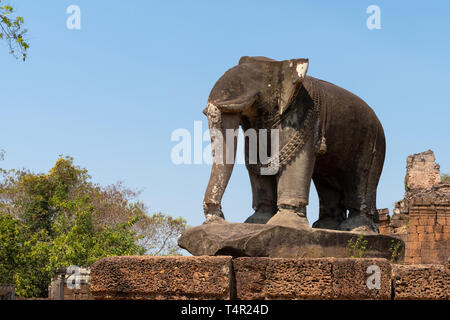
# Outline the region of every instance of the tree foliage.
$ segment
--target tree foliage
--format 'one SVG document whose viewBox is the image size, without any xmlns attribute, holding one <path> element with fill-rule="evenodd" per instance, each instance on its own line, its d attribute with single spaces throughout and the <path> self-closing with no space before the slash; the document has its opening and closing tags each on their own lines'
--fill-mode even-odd
<svg viewBox="0 0 450 320">
<path fill-rule="evenodd" d="M 87 170 L 74 165 L 72 157 L 60 157 L 53 168 L 46 174 L 35 174 L 25 170 L 0 170 L 1 175 L 0 184 L 0 283 L 14 283 L 18 294 L 25 297 L 39 297 L 46 296 L 50 280 L 58 267 L 66 267 L 71 265 L 88 266 L 100 258 L 110 256 L 142 254 L 177 254 L 176 238 L 186 227 L 186 222 L 181 218 L 175 219 L 160 213 L 149 216 L 144 205 L 136 199 L 139 193 L 128 189 L 120 183 L 114 185 L 103 187 L 92 182 Z"/>
<path fill-rule="evenodd" d="M 24 18 L 20 16 L 14 16 L 14 10 L 12 6 L 4 4 L 4 1 L 0 0 L 0 38 L 6 41 L 9 47 L 10 53 L 17 58 L 21 57 L 24 62 L 27 57 L 27 52 L 29 48 L 29 43 L 25 40 L 25 36 L 27 32 L 27 30 L 23 28 Z"/>
<path fill-rule="evenodd" d="M 442 174 L 441 177 L 441 181 L 444 182 L 450 182 L 450 174 Z"/>
</svg>

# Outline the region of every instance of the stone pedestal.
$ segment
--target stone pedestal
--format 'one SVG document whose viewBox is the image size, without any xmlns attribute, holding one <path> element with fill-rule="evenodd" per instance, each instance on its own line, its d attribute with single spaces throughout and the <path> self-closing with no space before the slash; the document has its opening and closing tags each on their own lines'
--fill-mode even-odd
<svg viewBox="0 0 450 320">
<path fill-rule="evenodd" d="M 367 241 L 366 249 L 356 252 L 367 258 L 382 258 L 391 259 L 393 244 L 399 244 L 396 250 L 397 254 L 396 261 L 402 260 L 404 252 L 404 242 L 392 236 L 376 234 L 368 234 L 320 229 L 309 228 L 303 229 L 298 229 L 281 226 L 262 224 L 230 223 L 226 222 L 214 222 L 191 228 L 185 231 L 178 240 L 179 246 L 187 250 L 194 255 L 206 255 L 210 256 L 227 255 L 235 257 L 260 257 L 283 258 L 317 258 L 328 257 L 347 258 L 353 256 L 350 251 L 349 240 L 355 243 L 361 235 L 363 241 Z"/>
</svg>

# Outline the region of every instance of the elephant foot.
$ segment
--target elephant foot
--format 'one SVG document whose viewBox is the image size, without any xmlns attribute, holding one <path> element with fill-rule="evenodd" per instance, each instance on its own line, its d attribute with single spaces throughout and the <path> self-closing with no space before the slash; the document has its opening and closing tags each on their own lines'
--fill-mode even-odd
<svg viewBox="0 0 450 320">
<path fill-rule="evenodd" d="M 308 221 L 306 217 L 306 208 L 296 208 L 288 206 L 283 206 L 285 207 L 280 207 L 278 212 L 266 223 L 269 225 L 276 225 L 293 228 L 298 229 L 303 229 L 310 228 Z"/>
<path fill-rule="evenodd" d="M 313 223 L 312 228 L 324 229 L 339 230 L 339 227 L 342 221 L 341 219 L 341 221 L 331 218 L 323 218 L 325 219 L 320 219 Z"/>
<path fill-rule="evenodd" d="M 339 230 L 347 231 L 362 232 L 366 231 L 371 232 L 378 232 L 378 228 L 373 221 L 369 217 L 364 214 L 360 213 L 355 213 L 353 214 L 352 214 L 345 220 L 339 225 Z"/>
<path fill-rule="evenodd" d="M 204 224 L 206 224 L 214 222 L 225 222 L 225 218 L 220 204 L 208 203 L 203 203 L 203 208 L 206 220 L 205 220 Z"/>
<path fill-rule="evenodd" d="M 255 212 L 255 213 L 246 219 L 244 223 L 262 224 L 266 224 L 273 216 L 273 214 L 269 212 Z"/>
</svg>

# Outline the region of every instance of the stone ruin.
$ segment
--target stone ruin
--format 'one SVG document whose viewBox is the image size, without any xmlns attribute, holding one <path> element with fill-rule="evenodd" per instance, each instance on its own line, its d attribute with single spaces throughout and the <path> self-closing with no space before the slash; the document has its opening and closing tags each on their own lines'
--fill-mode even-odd
<svg viewBox="0 0 450 320">
<path fill-rule="evenodd" d="M 94 299 L 235 299 L 239 300 L 288 299 L 408 299 L 450 299 L 449 221 L 450 215 L 450 184 L 441 182 L 440 172 L 432 150 L 408 157 L 405 184 L 406 192 L 403 200 L 396 203 L 393 216 L 389 217 L 389 209 L 379 209 L 381 235 L 365 234 L 368 244 L 377 243 L 376 250 L 361 258 L 348 258 L 345 252 L 340 252 L 337 247 L 344 247 L 349 233 L 341 231 L 327 232 L 330 238 L 326 241 L 322 230 L 292 230 L 278 226 L 230 224 L 225 229 L 223 224 L 210 224 L 207 230 L 197 231 L 201 236 L 196 245 L 188 235 L 199 227 L 192 228 L 179 239 L 179 244 L 195 249 L 193 257 L 112 257 L 97 261 L 92 268 L 92 294 Z M 379 286 L 374 286 L 370 276 L 372 268 L 379 270 Z M 394 262 L 393 257 L 395 249 L 391 245 L 396 243 L 394 239 L 400 239 L 397 255 L 405 260 Z M 292 247 L 293 243 L 301 243 L 301 247 Z M 386 256 L 378 255 L 384 252 Z"/>
<path fill-rule="evenodd" d="M 385 209 L 379 211 L 380 221 L 380 233 L 395 236 L 403 240 L 406 244 L 405 263 L 417 264 L 424 263 L 445 263 L 449 257 L 450 247 L 450 182 L 441 182 L 440 166 L 436 163 L 433 151 L 429 150 L 424 152 L 411 155 L 407 159 L 405 182 L 405 194 L 403 199 L 395 203 L 392 217 L 388 216 L 389 211 Z"/>
<path fill-rule="evenodd" d="M 0 284 L 0 300 L 15 300 L 15 286 L 13 285 L 4 285 Z"/>
<path fill-rule="evenodd" d="M 77 274 L 71 274 L 68 272 L 68 268 L 58 268 L 54 277 L 53 277 L 48 290 L 48 298 L 51 300 L 88 300 L 92 299 L 90 287 L 90 268 L 78 268 Z M 72 282 L 72 285 L 69 284 Z"/>
<path fill-rule="evenodd" d="M 308 252 L 296 252 L 302 254 L 286 257 L 287 253 L 277 251 L 277 243 L 272 243 L 278 232 L 298 242 L 299 233 L 288 234 L 278 226 L 252 232 L 244 239 L 234 235 L 231 242 L 219 247 L 218 242 L 205 233 L 197 256 L 187 257 L 168 257 L 140 256 L 104 258 L 94 263 L 90 277 L 90 292 L 93 298 L 101 300 L 158 299 L 168 300 L 177 299 L 259 300 L 268 299 L 379 299 L 408 300 L 423 299 L 450 300 L 450 263 L 449 254 L 450 184 L 441 182 L 440 172 L 432 150 L 408 157 L 404 199 L 396 203 L 392 217 L 387 209 L 379 209 L 381 238 L 388 235 L 389 245 L 392 237 L 400 239 L 405 243 L 404 261 L 399 264 L 386 257 L 345 258 L 343 253 L 337 252 L 333 245 L 320 247 L 313 242 L 309 243 Z M 332 240 L 339 241 L 339 236 L 344 237 L 342 243 L 346 241 L 346 232 L 334 231 Z M 378 270 L 378 287 L 373 281 L 374 269 Z M 230 235 L 219 234 L 214 237 L 225 237 L 230 239 Z M 64 294 L 64 300 L 77 297 Z M 333 255 L 338 254 L 342 257 L 329 257 L 327 250 Z M 382 251 L 389 251 L 385 243 Z M 58 281 L 61 287 L 64 276 Z M 67 292 L 64 284 L 61 292 Z M 365 235 L 369 238 L 377 235 Z"/>
</svg>

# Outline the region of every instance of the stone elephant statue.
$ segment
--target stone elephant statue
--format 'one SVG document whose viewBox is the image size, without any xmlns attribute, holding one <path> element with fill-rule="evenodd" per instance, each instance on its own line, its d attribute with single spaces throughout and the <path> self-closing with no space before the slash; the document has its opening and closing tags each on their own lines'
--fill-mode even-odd
<svg viewBox="0 0 450 320">
<path fill-rule="evenodd" d="M 233 170 L 234 162 L 216 161 L 219 156 L 223 159 L 236 152 L 237 135 L 229 137 L 229 129 L 236 130 L 241 126 L 245 133 L 250 129 L 257 131 L 264 129 L 268 136 L 278 134 L 278 151 L 264 162 L 259 158 L 252 164 L 250 139 L 245 140 L 245 158 L 252 188 L 254 213 L 247 219 L 246 223 L 268 223 L 300 228 L 309 227 L 306 215 L 311 179 L 313 180 L 320 200 L 319 219 L 313 224 L 314 228 L 349 230 L 360 228 L 377 231 L 378 216 L 376 206 L 376 192 L 385 157 L 385 138 L 383 128 L 373 110 L 359 97 L 333 84 L 306 75 L 309 59 L 297 59 L 278 61 L 263 57 L 242 57 L 238 65 L 228 70 L 216 83 L 210 93 L 207 106 L 203 112 L 207 115 L 210 129 L 213 148 L 213 163 L 209 182 L 205 193 L 203 206 L 207 221 L 224 219 L 221 207 L 221 200 Z M 275 147 L 270 137 L 264 137 L 270 154 Z M 217 132 L 222 133 L 223 147 L 218 149 Z M 261 148 L 263 136 L 258 135 L 257 148 Z"/>
</svg>

